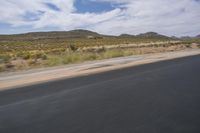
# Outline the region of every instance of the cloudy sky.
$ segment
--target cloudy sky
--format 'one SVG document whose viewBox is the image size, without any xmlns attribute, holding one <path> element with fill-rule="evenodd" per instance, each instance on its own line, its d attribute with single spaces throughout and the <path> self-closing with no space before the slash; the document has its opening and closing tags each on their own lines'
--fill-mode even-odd
<svg viewBox="0 0 200 133">
<path fill-rule="evenodd" d="M 100 33 L 107 34 L 111 34 L 118 35 L 123 33 L 136 34 L 145 32 L 152 31 L 167 35 L 171 35 L 182 36 L 189 35 L 193 36 L 199 34 L 200 34 L 200 0 L 0 0 L 0 34 L 11 34 L 28 32 L 41 31 L 56 31 L 78 29 L 83 29 L 92 30 Z"/>
</svg>

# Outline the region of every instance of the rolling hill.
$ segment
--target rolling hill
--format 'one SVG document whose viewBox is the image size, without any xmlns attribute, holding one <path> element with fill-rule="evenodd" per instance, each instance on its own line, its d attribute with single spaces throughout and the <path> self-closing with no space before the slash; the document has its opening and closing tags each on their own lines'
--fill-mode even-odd
<svg viewBox="0 0 200 133">
<path fill-rule="evenodd" d="M 143 33 L 136 36 L 136 37 L 143 38 L 163 38 L 170 39 L 170 37 L 156 33 L 157 32 L 146 32 L 148 33 Z"/>
<path fill-rule="evenodd" d="M 89 36 L 97 37 L 101 37 L 103 35 L 98 34 L 98 33 L 86 30 L 73 30 L 69 31 L 60 31 L 44 32 L 34 32 L 22 34 L 6 35 L 0 35 L 0 41 L 4 41 L 8 40 L 13 41 L 19 41 L 19 40 L 23 41 L 32 40 L 49 39 L 56 39 L 73 38 L 87 38 Z"/>
<path fill-rule="evenodd" d="M 77 39 L 83 38 L 81 39 L 87 38 L 91 39 L 100 38 L 133 38 L 137 39 L 137 38 L 141 39 L 145 39 L 145 38 L 149 39 L 153 38 L 154 39 L 170 39 L 174 40 L 174 38 L 169 38 L 171 37 L 166 36 L 153 32 L 149 32 L 137 35 L 126 34 L 122 34 L 119 36 L 115 36 L 103 35 L 93 31 L 78 29 L 80 30 L 62 31 L 42 32 L 34 32 L 22 34 L 6 35 L 0 35 L 0 41 L 27 41 L 36 40 L 49 39 L 47 40 L 56 39 Z"/>
</svg>

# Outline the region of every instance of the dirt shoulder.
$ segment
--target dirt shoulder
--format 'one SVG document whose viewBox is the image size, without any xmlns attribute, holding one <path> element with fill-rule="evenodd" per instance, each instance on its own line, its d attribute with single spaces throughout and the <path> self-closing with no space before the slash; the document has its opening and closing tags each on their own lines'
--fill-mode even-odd
<svg viewBox="0 0 200 133">
<path fill-rule="evenodd" d="M 173 59 L 178 58 L 200 54 L 200 49 L 195 49 L 193 50 L 188 50 L 173 52 L 159 53 L 153 54 L 149 54 L 134 56 L 116 58 L 97 61 L 86 62 L 80 64 L 68 65 L 60 67 L 49 68 L 39 69 L 32 70 L 19 72 L 3 73 L 0 74 L 0 91 L 19 87 L 24 86 L 46 82 L 57 80 L 65 78 L 70 78 L 78 76 L 82 76 L 92 74 L 108 71 L 134 66 L 151 63 L 160 61 Z"/>
</svg>

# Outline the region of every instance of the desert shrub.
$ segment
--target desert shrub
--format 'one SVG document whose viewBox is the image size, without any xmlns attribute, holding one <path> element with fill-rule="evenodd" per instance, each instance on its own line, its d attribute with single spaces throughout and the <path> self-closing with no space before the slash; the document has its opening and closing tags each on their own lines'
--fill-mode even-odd
<svg viewBox="0 0 200 133">
<path fill-rule="evenodd" d="M 124 55 L 122 50 L 106 50 L 108 51 L 104 52 L 102 56 L 104 57 L 102 58 L 109 58 L 120 57 Z"/>
<path fill-rule="evenodd" d="M 10 63 L 6 63 L 5 66 L 6 68 L 11 69 L 9 68 L 14 68 L 14 65 Z"/>
<path fill-rule="evenodd" d="M 5 65 L 1 64 L 0 65 L 0 72 L 2 72 L 6 70 Z"/>
<path fill-rule="evenodd" d="M 123 54 L 124 56 L 128 56 L 135 55 L 136 54 L 134 50 L 125 50 Z"/>
<path fill-rule="evenodd" d="M 40 52 L 35 51 L 37 52 L 32 52 L 31 55 L 31 59 L 37 59 L 41 58 L 43 54 Z"/>
<path fill-rule="evenodd" d="M 45 53 L 58 54 L 62 53 L 66 51 L 66 48 L 51 48 L 53 49 L 49 49 L 45 51 Z"/>
<path fill-rule="evenodd" d="M 47 56 L 44 52 L 40 51 L 34 51 L 30 53 L 30 59 L 41 59 L 46 60 L 47 58 Z"/>
<path fill-rule="evenodd" d="M 22 57 L 25 61 L 26 60 L 30 59 L 31 55 L 29 52 L 23 52 Z"/>
<path fill-rule="evenodd" d="M 95 60 L 99 58 L 97 57 L 99 57 L 97 53 L 86 53 L 88 54 L 84 54 L 84 57 L 83 55 L 82 60 Z"/>
<path fill-rule="evenodd" d="M 69 44 L 69 46 L 70 50 L 75 51 L 79 50 L 78 49 L 78 47 L 77 46 L 73 44 Z"/>
<path fill-rule="evenodd" d="M 51 57 L 49 57 L 46 62 L 45 65 L 50 66 L 54 66 L 63 64 L 62 63 L 62 58 L 55 56 Z"/>
<path fill-rule="evenodd" d="M 63 56 L 65 57 L 62 57 L 62 60 L 63 64 L 75 63 L 81 61 L 82 56 L 84 56 L 84 55 L 77 53 L 70 53 L 72 54 L 67 54 Z"/>
<path fill-rule="evenodd" d="M 161 45 L 158 44 L 156 44 L 152 46 L 156 47 L 159 47 Z"/>
<path fill-rule="evenodd" d="M 5 54 L 6 55 L 0 55 L 0 63 L 8 63 L 10 61 L 11 57 L 10 56 Z"/>
<path fill-rule="evenodd" d="M 31 59 L 27 61 L 28 66 L 31 66 L 36 64 L 37 62 L 37 60 L 33 59 Z"/>
<path fill-rule="evenodd" d="M 30 55 L 31 57 L 30 52 L 17 52 L 16 57 L 21 58 L 25 60 L 26 60 L 30 59 Z"/>
<path fill-rule="evenodd" d="M 99 53 L 101 52 L 105 52 L 106 50 L 104 46 L 100 48 L 95 51 Z"/>
<path fill-rule="evenodd" d="M 184 45 L 188 48 L 191 48 L 191 45 L 189 44 Z"/>
<path fill-rule="evenodd" d="M 48 56 L 45 54 L 43 55 L 42 55 L 41 59 L 43 60 L 47 60 Z"/>
<path fill-rule="evenodd" d="M 47 55 L 43 52 L 37 51 L 31 51 L 29 52 L 19 52 L 15 55 L 19 58 L 21 58 L 25 60 L 34 59 L 41 59 L 46 60 L 47 59 Z"/>
<path fill-rule="evenodd" d="M 16 64 L 15 66 L 15 70 L 19 70 L 26 69 L 27 68 L 26 64 L 22 63 L 23 64 Z"/>
</svg>

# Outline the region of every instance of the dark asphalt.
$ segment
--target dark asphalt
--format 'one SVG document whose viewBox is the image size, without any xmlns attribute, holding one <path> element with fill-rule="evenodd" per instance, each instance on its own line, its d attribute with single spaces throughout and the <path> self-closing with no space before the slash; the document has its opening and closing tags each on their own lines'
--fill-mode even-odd
<svg viewBox="0 0 200 133">
<path fill-rule="evenodd" d="M 10 90 L 0 92 L 0 133 L 200 133 L 200 55 L 145 65 L 118 70 L 87 76 L 62 80 Z"/>
</svg>

